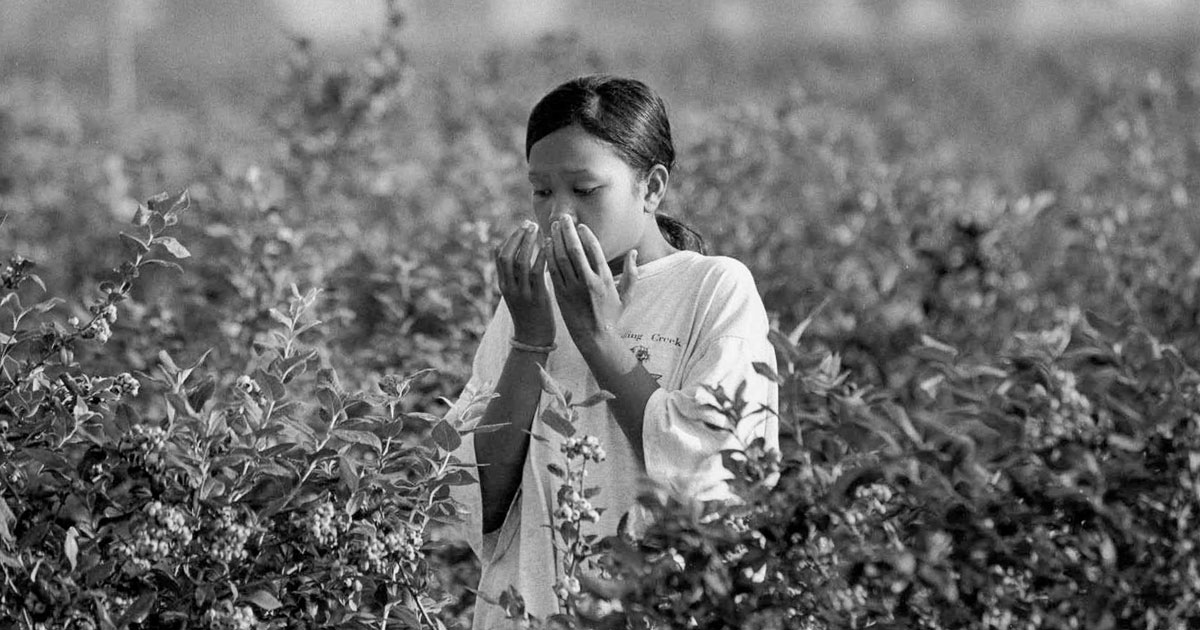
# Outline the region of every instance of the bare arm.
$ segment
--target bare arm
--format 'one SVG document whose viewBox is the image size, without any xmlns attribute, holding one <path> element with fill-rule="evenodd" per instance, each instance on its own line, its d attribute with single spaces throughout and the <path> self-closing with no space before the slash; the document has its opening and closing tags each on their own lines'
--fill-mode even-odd
<svg viewBox="0 0 1200 630">
<path fill-rule="evenodd" d="M 615 326 L 623 308 L 622 299 L 637 280 L 636 249 L 625 255 L 621 286 L 615 283 L 599 241 L 587 226 L 577 226 L 569 219 L 562 219 L 552 225 L 552 255 L 547 260 L 557 300 L 568 330 L 600 387 L 615 396 L 608 404 L 611 412 L 630 444 L 639 464 L 644 468 L 643 421 L 647 401 L 660 386 L 616 335 Z"/>
<path fill-rule="evenodd" d="M 658 383 L 620 340 L 611 333 L 590 338 L 578 346 L 600 388 L 615 395 L 608 405 L 623 433 L 629 441 L 638 464 L 644 469 L 645 465 L 643 442 L 643 422 L 646 404 L 650 397 L 659 387 Z"/>
<path fill-rule="evenodd" d="M 493 532 L 501 526 L 521 484 L 523 468 L 529 449 L 529 433 L 537 408 L 541 391 L 539 368 L 545 365 L 549 353 L 511 349 L 495 388 L 496 397 L 491 400 L 480 421 L 480 426 L 502 426 L 499 430 L 477 436 L 474 446 L 479 471 L 484 533 Z M 525 344 L 550 347 L 556 335 L 551 299 L 545 281 L 545 254 L 534 222 L 527 222 L 515 230 L 496 251 L 495 260 L 500 288 L 513 321 L 515 338 Z"/>
<path fill-rule="evenodd" d="M 498 529 L 503 523 L 509 507 L 521 485 L 522 474 L 529 447 L 529 433 L 541 394 L 539 367 L 545 367 L 547 354 L 514 350 L 509 352 L 495 390 L 496 397 L 491 400 L 480 421 L 480 426 L 501 425 L 501 429 L 477 436 L 474 445 L 479 474 L 483 511 L 483 531 L 487 533 Z"/>
</svg>

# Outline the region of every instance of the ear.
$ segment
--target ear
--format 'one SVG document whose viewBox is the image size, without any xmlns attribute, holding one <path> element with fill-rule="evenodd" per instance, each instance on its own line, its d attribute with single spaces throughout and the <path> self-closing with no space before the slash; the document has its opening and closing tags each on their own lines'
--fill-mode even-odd
<svg viewBox="0 0 1200 630">
<path fill-rule="evenodd" d="M 655 164 L 643 180 L 643 192 L 644 212 L 649 213 L 655 212 L 665 196 L 668 188 L 669 180 L 669 172 L 663 164 Z"/>
</svg>

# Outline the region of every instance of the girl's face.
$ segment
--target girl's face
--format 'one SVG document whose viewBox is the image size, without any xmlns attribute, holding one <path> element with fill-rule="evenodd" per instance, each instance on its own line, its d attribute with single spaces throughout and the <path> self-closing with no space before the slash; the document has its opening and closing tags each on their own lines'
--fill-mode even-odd
<svg viewBox="0 0 1200 630">
<path fill-rule="evenodd" d="M 589 226 L 600 242 L 608 260 L 618 259 L 641 242 L 648 219 L 653 223 L 653 215 L 646 212 L 646 182 L 608 145 L 575 125 L 558 130 L 544 137 L 532 146 L 529 157 L 529 179 L 532 186 L 534 212 L 543 236 L 550 233 L 550 224 L 556 219 L 567 217 Z"/>
</svg>

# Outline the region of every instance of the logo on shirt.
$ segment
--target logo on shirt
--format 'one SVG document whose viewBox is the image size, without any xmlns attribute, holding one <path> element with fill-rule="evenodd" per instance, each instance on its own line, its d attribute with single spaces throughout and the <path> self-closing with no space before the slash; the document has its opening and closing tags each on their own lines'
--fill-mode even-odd
<svg viewBox="0 0 1200 630">
<path fill-rule="evenodd" d="M 643 345 L 637 345 L 630 348 L 631 351 L 637 359 L 649 373 L 649 368 L 647 363 L 650 359 L 650 353 L 649 348 Z M 660 380 L 662 375 L 650 372 L 650 375 L 655 378 L 656 381 Z"/>
</svg>

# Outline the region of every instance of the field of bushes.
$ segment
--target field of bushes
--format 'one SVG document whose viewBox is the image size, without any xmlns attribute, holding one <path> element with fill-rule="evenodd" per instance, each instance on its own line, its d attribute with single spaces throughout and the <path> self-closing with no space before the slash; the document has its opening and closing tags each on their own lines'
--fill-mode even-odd
<svg viewBox="0 0 1200 630">
<path fill-rule="evenodd" d="M 0 628 L 469 628 L 477 566 L 465 545 L 444 535 L 458 509 L 445 490 L 472 479 L 449 455 L 461 437 L 441 416 L 466 381 L 471 355 L 498 299 L 489 248 L 527 209 L 522 128 L 535 96 L 575 74 L 611 70 L 642 76 L 668 96 L 680 156 L 666 210 L 707 234 L 710 250 L 748 264 L 771 315 L 779 359 L 781 454 L 749 447 L 726 458 L 744 502 L 700 512 L 652 491 L 644 499 L 659 519 L 640 541 L 609 532 L 581 561 L 598 569 L 561 593 L 569 613 L 535 627 L 1185 629 L 1200 624 L 1200 123 L 1200 51 L 1191 38 L 1015 44 L 991 37 L 903 47 L 780 45 L 756 55 L 712 41 L 644 60 L 608 58 L 566 35 L 493 51 L 447 73 L 412 61 L 400 11 L 390 4 L 392 21 L 369 52 L 341 57 L 297 43 L 266 98 L 230 103 L 181 95 L 118 120 L 59 81 L 11 72 L 0 78 L 0 573 Z M 516 618 L 524 613 L 515 592 L 501 598 Z"/>
</svg>

